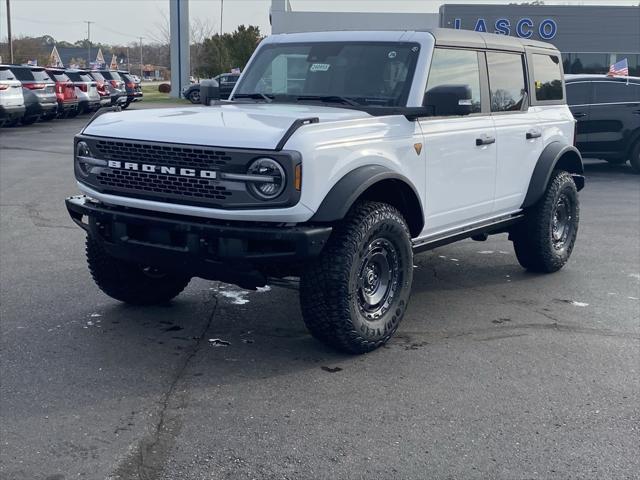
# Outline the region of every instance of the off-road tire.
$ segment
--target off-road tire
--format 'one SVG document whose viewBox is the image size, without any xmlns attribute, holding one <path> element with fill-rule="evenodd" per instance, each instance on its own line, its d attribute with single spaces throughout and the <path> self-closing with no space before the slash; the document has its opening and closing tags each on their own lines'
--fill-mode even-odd
<svg viewBox="0 0 640 480">
<path fill-rule="evenodd" d="M 413 256 L 410 233 L 405 220 L 399 211 L 388 204 L 375 202 L 363 202 L 355 205 L 341 223 L 336 226 L 320 256 L 304 269 L 300 284 L 300 296 L 302 312 L 305 323 L 312 335 L 317 339 L 340 351 L 357 354 L 369 352 L 385 344 L 396 331 L 405 313 L 409 300 L 413 275 Z M 384 256 L 390 265 L 388 285 L 380 303 L 380 310 L 374 314 L 369 310 L 363 310 L 362 272 L 365 267 L 369 267 L 373 255 L 380 254 L 380 249 L 389 249 Z"/>
<path fill-rule="evenodd" d="M 189 283 L 191 278 L 174 274 L 155 271 L 147 273 L 148 267 L 117 259 L 108 254 L 100 244 L 87 236 L 86 245 L 86 253 L 89 270 L 97 286 L 107 295 L 122 302 L 135 305 L 149 305 L 165 303 L 180 294 Z"/>
<path fill-rule="evenodd" d="M 543 197 L 532 207 L 525 212 L 525 218 L 516 228 L 511 235 L 514 245 L 516 256 L 521 266 L 532 272 L 549 273 L 558 271 L 566 264 L 573 250 L 578 230 L 579 220 L 579 204 L 576 186 L 570 174 L 564 171 L 556 170 L 552 175 Z M 560 239 L 555 239 L 554 234 L 558 233 L 555 222 L 561 223 L 557 216 L 561 212 L 566 212 L 565 217 L 567 230 L 566 237 L 563 242 L 564 229 Z"/>
<path fill-rule="evenodd" d="M 640 141 L 637 141 L 631 151 L 631 155 L 629 160 L 632 168 L 635 173 L 640 174 Z"/>
</svg>

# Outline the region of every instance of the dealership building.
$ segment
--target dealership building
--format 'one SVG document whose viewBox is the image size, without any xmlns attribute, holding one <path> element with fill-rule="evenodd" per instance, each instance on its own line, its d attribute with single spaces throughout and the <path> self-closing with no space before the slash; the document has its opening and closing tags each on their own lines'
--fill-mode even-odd
<svg viewBox="0 0 640 480">
<path fill-rule="evenodd" d="M 630 75 L 640 76 L 640 6 L 529 5 L 463 4 L 443 4 L 437 13 L 405 12 L 327 12 L 293 11 L 288 0 L 272 0 L 271 17 L 272 33 L 289 33 L 309 31 L 354 30 L 423 30 L 438 27 L 473 30 L 552 42 L 562 52 L 565 73 L 606 73 L 610 65 L 625 58 L 628 60 Z"/>
</svg>

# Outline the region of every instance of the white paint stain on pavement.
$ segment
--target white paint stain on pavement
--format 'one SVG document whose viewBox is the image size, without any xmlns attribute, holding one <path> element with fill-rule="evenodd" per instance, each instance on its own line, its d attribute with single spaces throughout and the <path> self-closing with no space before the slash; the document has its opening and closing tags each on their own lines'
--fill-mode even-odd
<svg viewBox="0 0 640 480">
<path fill-rule="evenodd" d="M 485 250 L 477 252 L 479 254 L 488 255 L 486 254 L 491 254 L 496 253 L 492 250 Z"/>
<path fill-rule="evenodd" d="M 572 301 L 569 302 L 569 303 L 574 306 L 580 307 L 584 307 L 589 306 L 589 304 L 584 302 Z"/>
<path fill-rule="evenodd" d="M 218 291 L 222 296 L 231 300 L 231 303 L 238 305 L 249 303 L 249 299 L 247 298 L 251 292 L 246 290 L 225 289 L 222 285 Z M 260 287 L 257 287 L 256 290 L 259 293 L 265 293 L 271 291 L 271 287 L 268 285 Z"/>
<path fill-rule="evenodd" d="M 246 297 L 249 292 L 245 290 L 220 290 L 219 293 L 226 298 L 230 299 L 232 304 L 240 305 L 245 304 L 250 302 Z"/>
</svg>

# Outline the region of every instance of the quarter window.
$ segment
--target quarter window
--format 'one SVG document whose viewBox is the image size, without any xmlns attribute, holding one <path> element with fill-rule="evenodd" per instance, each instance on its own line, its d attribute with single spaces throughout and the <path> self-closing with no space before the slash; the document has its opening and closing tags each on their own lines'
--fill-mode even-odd
<svg viewBox="0 0 640 480">
<path fill-rule="evenodd" d="M 632 83 L 626 84 L 626 82 L 608 81 L 610 82 L 594 82 L 595 90 L 595 104 L 604 103 L 640 102 L 640 85 Z"/>
<path fill-rule="evenodd" d="M 519 54 L 491 52 L 487 52 L 487 58 L 491 99 L 491 112 L 518 111 L 522 110 L 526 92 L 526 86 L 524 72 L 523 56 Z"/>
<path fill-rule="evenodd" d="M 427 85 L 426 94 L 430 91 L 437 87 L 452 86 L 466 86 L 470 90 L 471 98 L 471 106 L 470 113 L 476 113 L 481 112 L 481 100 L 480 77 L 478 58 L 478 53 L 474 51 L 436 48 L 434 52 Z"/>
<path fill-rule="evenodd" d="M 562 77 L 559 58 L 556 56 L 537 54 L 532 55 L 533 61 L 533 71 L 535 82 L 535 92 L 536 100 L 542 101 L 555 100 L 563 100 Z"/>
</svg>

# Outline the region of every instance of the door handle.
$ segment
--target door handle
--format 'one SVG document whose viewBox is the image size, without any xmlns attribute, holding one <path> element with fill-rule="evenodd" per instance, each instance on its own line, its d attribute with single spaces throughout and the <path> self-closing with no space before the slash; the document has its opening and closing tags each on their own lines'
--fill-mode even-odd
<svg viewBox="0 0 640 480">
<path fill-rule="evenodd" d="M 640 115 L 640 110 L 636 110 L 632 112 L 633 114 Z"/>
<path fill-rule="evenodd" d="M 573 114 L 574 118 L 581 118 L 586 116 L 586 113 L 580 112 L 578 112 Z"/>
<path fill-rule="evenodd" d="M 479 146 L 492 144 L 496 141 L 495 137 L 484 135 L 483 134 L 480 138 L 476 138 L 476 146 Z"/>
<path fill-rule="evenodd" d="M 534 130 L 526 132 L 526 138 L 527 140 L 531 139 L 540 138 L 542 135 L 543 134 L 539 131 Z"/>
</svg>

